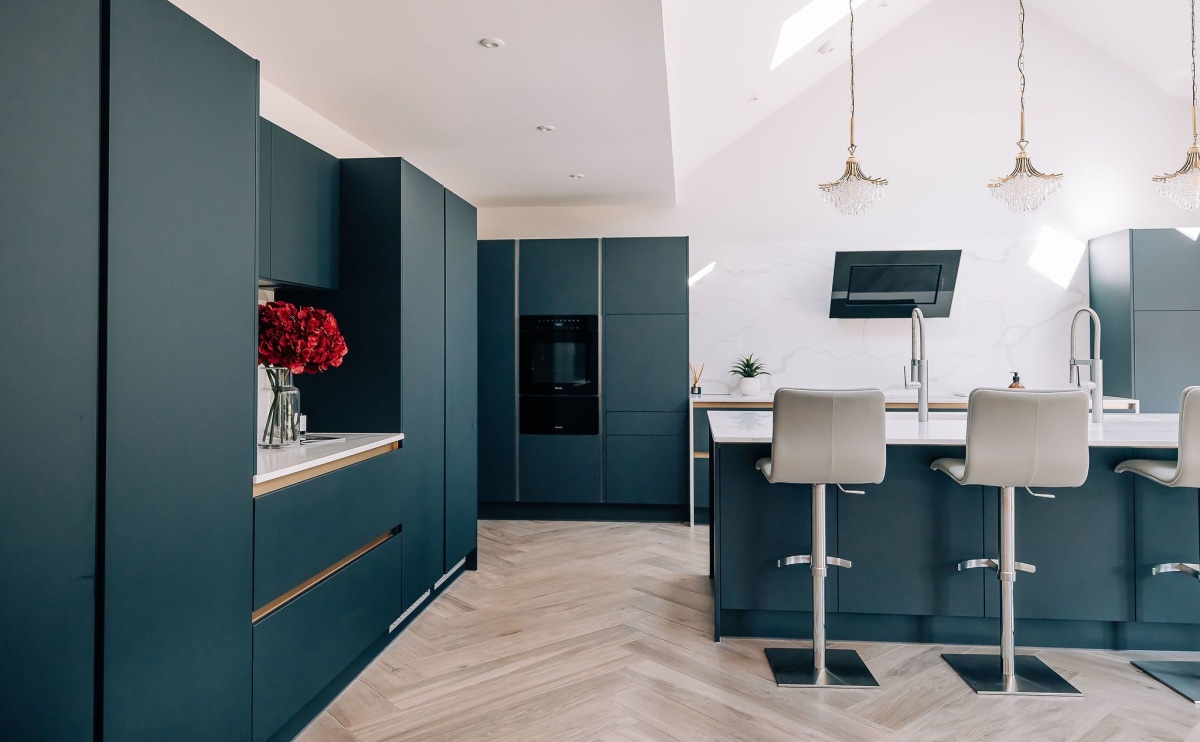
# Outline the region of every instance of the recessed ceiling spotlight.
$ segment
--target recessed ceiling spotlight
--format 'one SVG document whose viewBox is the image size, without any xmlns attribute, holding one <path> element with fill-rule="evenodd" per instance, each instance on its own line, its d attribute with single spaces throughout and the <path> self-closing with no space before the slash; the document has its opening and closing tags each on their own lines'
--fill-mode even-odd
<svg viewBox="0 0 1200 742">
<path fill-rule="evenodd" d="M 499 38 L 490 37 L 481 39 L 478 43 L 485 48 L 490 49 L 495 49 L 505 45 L 505 41 Z"/>
<path fill-rule="evenodd" d="M 536 128 L 537 131 L 542 132 L 550 132 L 554 131 L 556 127 L 552 125 L 538 125 Z"/>
<path fill-rule="evenodd" d="M 751 103 L 756 102 L 759 100 L 759 96 L 751 96 L 747 99 L 747 103 Z"/>
<path fill-rule="evenodd" d="M 823 55 L 827 55 L 834 51 L 836 47 L 832 39 L 822 44 L 817 50 L 819 54 Z"/>
<path fill-rule="evenodd" d="M 572 179 L 581 179 L 585 178 L 585 175 L 580 173 L 573 173 L 568 176 Z"/>
</svg>

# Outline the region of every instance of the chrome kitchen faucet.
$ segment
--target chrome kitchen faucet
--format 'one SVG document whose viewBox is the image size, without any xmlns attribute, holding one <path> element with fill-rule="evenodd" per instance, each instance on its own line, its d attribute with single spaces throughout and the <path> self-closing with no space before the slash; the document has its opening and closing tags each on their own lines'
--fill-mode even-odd
<svg viewBox="0 0 1200 742">
<path fill-rule="evenodd" d="M 912 354 L 909 373 L 904 380 L 904 389 L 916 389 L 918 398 L 918 422 L 927 422 L 929 413 L 929 395 L 928 362 L 925 355 L 925 341 L 924 314 L 920 308 L 914 308 L 912 312 Z"/>
<path fill-rule="evenodd" d="M 1089 390 L 1091 395 L 1092 421 L 1098 423 L 1103 422 L 1103 389 L 1102 362 L 1100 352 L 1101 344 L 1101 325 L 1099 315 L 1092 308 L 1082 308 L 1074 315 L 1071 326 L 1070 341 L 1069 381 L 1082 389 Z M 1077 334 L 1077 325 L 1081 315 L 1090 315 L 1094 333 L 1090 359 L 1082 360 L 1076 357 Z M 1080 366 L 1091 366 L 1090 379 L 1086 382 L 1081 379 Z"/>
</svg>

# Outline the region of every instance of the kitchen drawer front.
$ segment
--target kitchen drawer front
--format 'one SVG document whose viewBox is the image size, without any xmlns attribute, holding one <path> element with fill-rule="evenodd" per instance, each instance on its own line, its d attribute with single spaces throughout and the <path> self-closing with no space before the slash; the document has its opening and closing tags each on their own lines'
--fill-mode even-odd
<svg viewBox="0 0 1200 742">
<path fill-rule="evenodd" d="M 401 523 L 403 510 L 400 486 L 401 456 L 396 450 L 255 498 L 254 533 L 254 608 L 258 609 Z"/>
<path fill-rule="evenodd" d="M 707 409 L 693 409 L 693 450 L 697 452 L 708 452 L 710 444 L 710 428 Z"/>
<path fill-rule="evenodd" d="M 605 433 L 612 435 L 681 435 L 687 432 L 687 418 L 685 412 L 607 412 Z"/>
<path fill-rule="evenodd" d="M 606 440 L 606 489 L 605 502 L 629 504 L 678 505 L 686 506 L 688 502 L 688 468 L 691 455 L 687 448 L 686 435 L 651 436 L 607 435 Z"/>
<path fill-rule="evenodd" d="M 388 632 L 390 624 L 400 616 L 404 608 L 401 597 L 402 575 L 402 534 L 397 534 L 295 600 L 253 626 L 253 738 L 256 742 L 267 739 L 285 724 L 377 639 Z"/>
</svg>

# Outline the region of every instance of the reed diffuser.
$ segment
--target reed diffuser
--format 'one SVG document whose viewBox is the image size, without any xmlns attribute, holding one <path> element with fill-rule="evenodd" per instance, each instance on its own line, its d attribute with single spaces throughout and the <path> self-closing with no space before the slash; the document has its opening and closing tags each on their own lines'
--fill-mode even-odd
<svg viewBox="0 0 1200 742">
<path fill-rule="evenodd" d="M 693 363 L 689 363 L 689 367 L 691 375 L 692 383 L 690 390 L 691 395 L 700 395 L 702 391 L 699 383 L 705 367 L 705 364 L 702 363 L 698 370 Z"/>
</svg>

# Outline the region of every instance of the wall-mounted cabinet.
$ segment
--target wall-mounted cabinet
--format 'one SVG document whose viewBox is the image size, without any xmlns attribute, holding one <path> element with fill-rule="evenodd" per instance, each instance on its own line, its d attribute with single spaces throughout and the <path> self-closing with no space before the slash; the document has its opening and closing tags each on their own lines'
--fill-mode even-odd
<svg viewBox="0 0 1200 742">
<path fill-rule="evenodd" d="M 339 160 L 272 122 L 260 119 L 259 199 L 259 279 L 262 284 L 328 289 L 337 289 L 339 277 Z"/>
<path fill-rule="evenodd" d="M 520 315 L 598 315 L 600 295 L 599 239 L 539 239 L 520 241 L 518 249 L 518 298 Z"/>
<path fill-rule="evenodd" d="M 1177 412 L 1181 390 L 1200 381 L 1200 293 L 1195 290 L 1195 277 L 1200 274 L 1200 245 L 1174 229 L 1124 230 L 1089 242 L 1090 302 L 1102 320 L 1101 354 L 1104 361 L 1104 391 L 1108 395 L 1138 398 L 1143 412 Z"/>
</svg>

